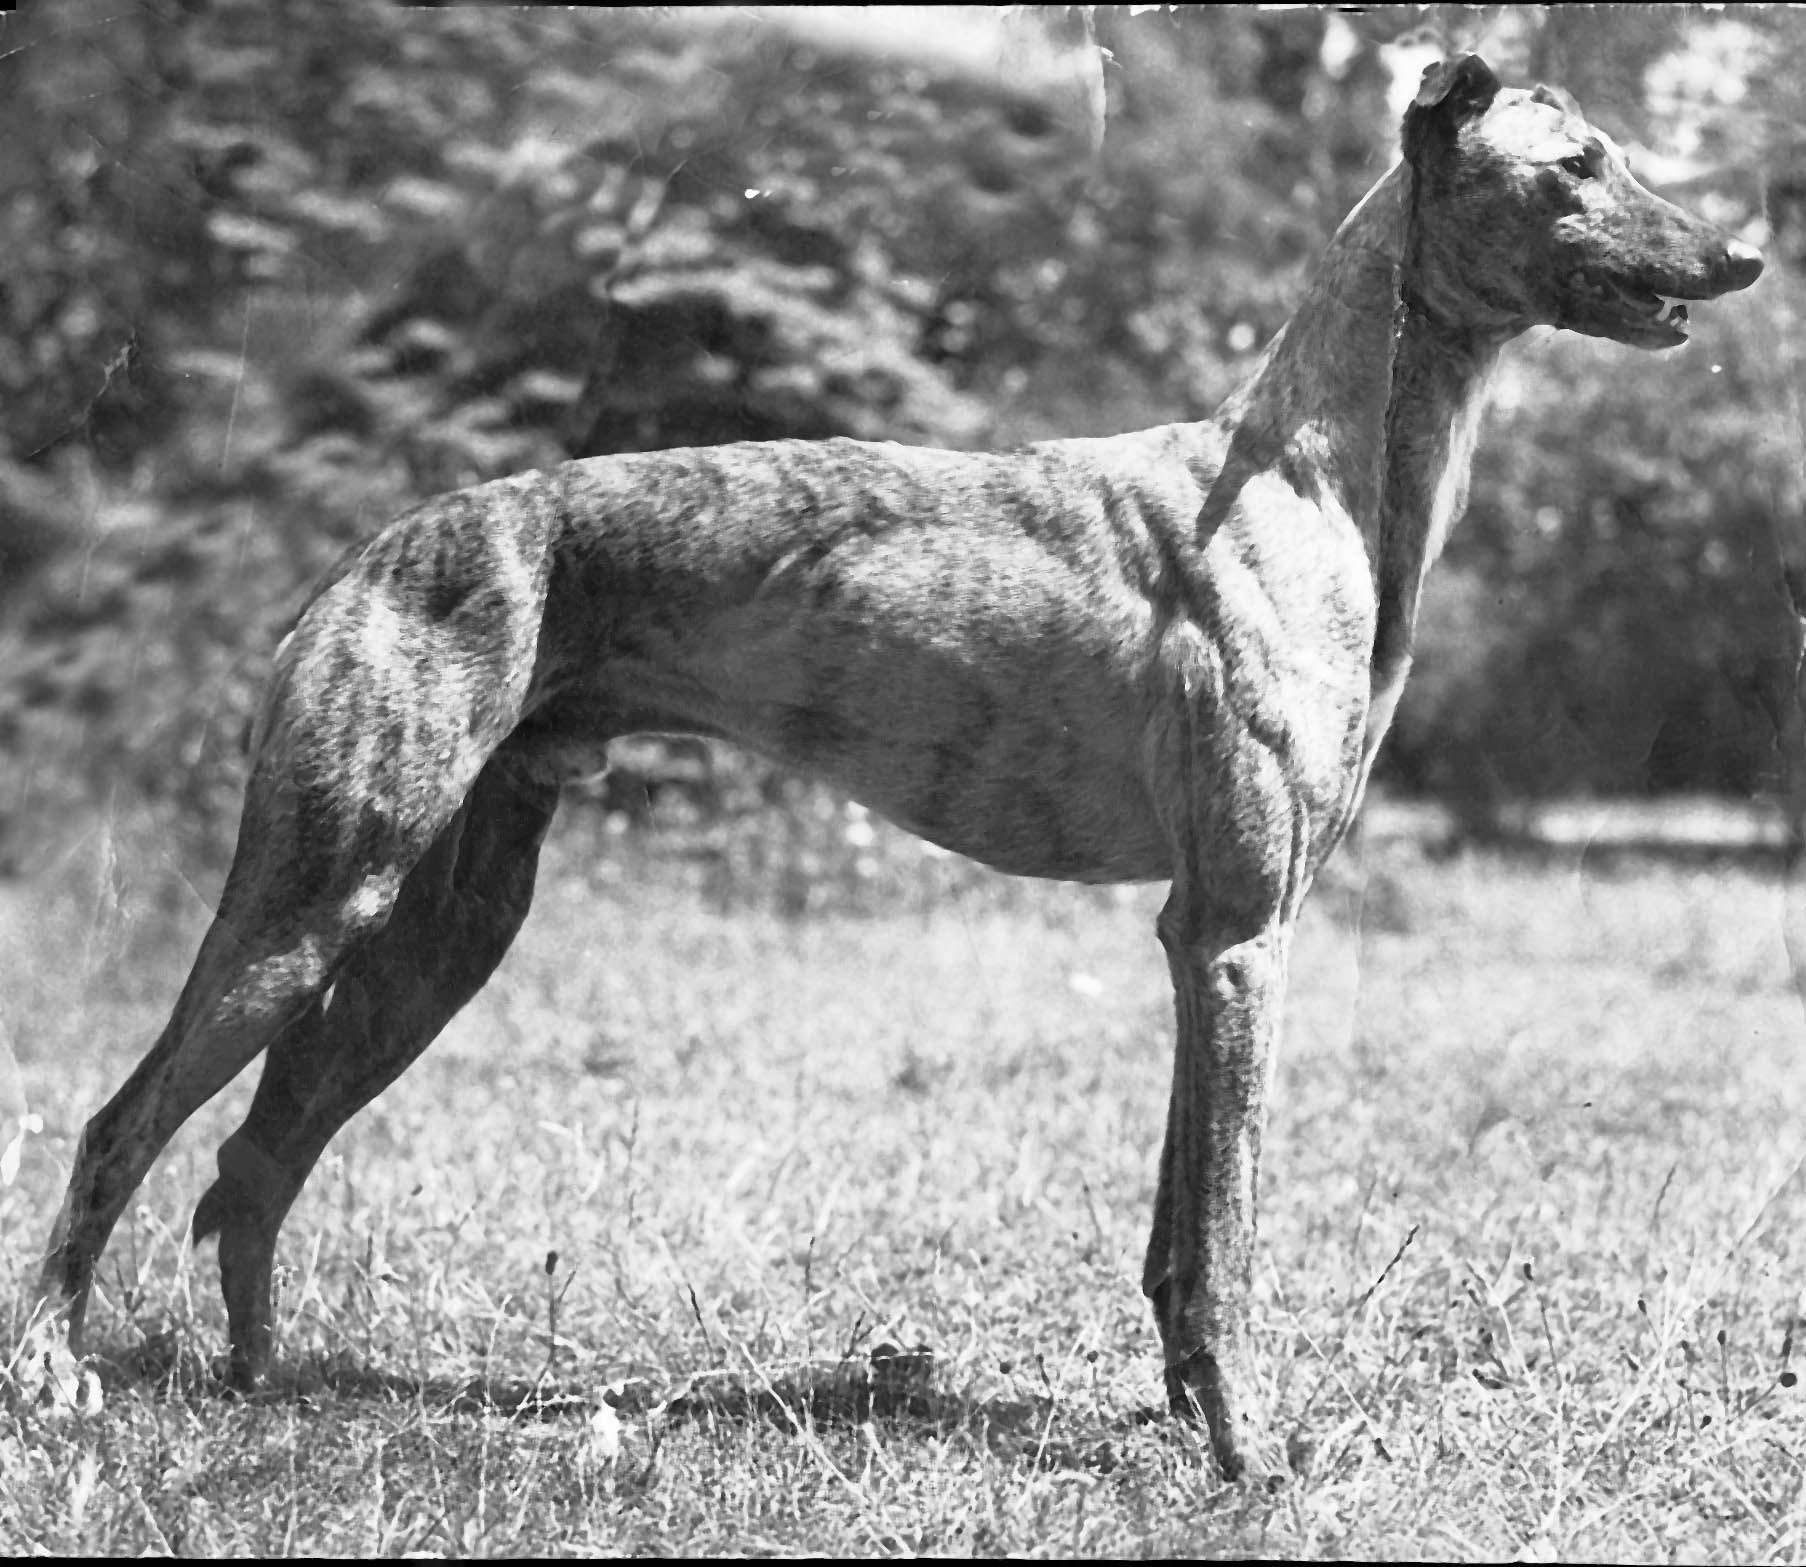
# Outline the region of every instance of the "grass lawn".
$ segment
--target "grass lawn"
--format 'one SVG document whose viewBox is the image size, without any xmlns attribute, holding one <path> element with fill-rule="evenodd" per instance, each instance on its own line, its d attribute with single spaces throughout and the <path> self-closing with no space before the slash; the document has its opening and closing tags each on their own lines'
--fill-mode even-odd
<svg viewBox="0 0 1806 1567">
<path fill-rule="evenodd" d="M 331 1147 L 283 1233 L 279 1369 L 266 1396 L 231 1400 L 209 1378 L 225 1334 L 212 1256 L 180 1239 L 250 1086 L 240 1082 L 178 1136 L 111 1244 L 90 1326 L 106 1402 L 86 1416 L 0 1396 L 0 1550 L 117 1553 L 846 1553 L 1791 1560 L 1806 1556 L 1806 1396 L 1787 1367 L 1806 1283 L 1806 1034 L 1784 942 L 1789 894 L 1775 871 L 1587 855 L 1426 857 L 1407 843 L 1379 843 L 1338 869 L 1306 913 L 1267 1148 L 1258 1292 L 1259 1360 L 1274 1418 L 1306 1469 L 1276 1494 L 1222 1486 L 1196 1433 L 1161 1416 L 1157 1340 L 1138 1282 L 1170 1070 L 1171 998 L 1152 924 L 1161 889 L 1089 890 L 945 874 L 935 895 L 805 900 L 702 892 L 695 866 L 593 852 L 591 828 L 556 836 L 533 919 L 500 975 L 419 1064 Z M 109 867 L 97 901 L 91 876 L 0 904 L 1 1011 L 42 1130 L 0 1201 L 0 1278 L 17 1318 L 80 1129 L 160 1028 L 200 929 L 201 899 L 168 896 L 169 876 Z"/>
</svg>

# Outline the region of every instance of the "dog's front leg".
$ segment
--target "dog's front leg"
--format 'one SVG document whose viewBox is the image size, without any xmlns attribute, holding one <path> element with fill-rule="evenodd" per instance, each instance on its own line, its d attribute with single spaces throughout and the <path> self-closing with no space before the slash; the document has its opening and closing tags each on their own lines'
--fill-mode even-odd
<svg viewBox="0 0 1806 1567">
<path fill-rule="evenodd" d="M 1190 876 L 1179 876 L 1158 925 L 1175 986 L 1178 1032 L 1173 1088 L 1143 1286 L 1156 1313 L 1164 1348 L 1168 1402 L 1183 1416 L 1203 1415 L 1220 1465 L 1230 1479 L 1278 1474 L 1284 1465 L 1268 1438 L 1250 1354 L 1250 1300 L 1261 1143 L 1293 921 L 1278 908 L 1249 934 L 1226 924 Z"/>
</svg>

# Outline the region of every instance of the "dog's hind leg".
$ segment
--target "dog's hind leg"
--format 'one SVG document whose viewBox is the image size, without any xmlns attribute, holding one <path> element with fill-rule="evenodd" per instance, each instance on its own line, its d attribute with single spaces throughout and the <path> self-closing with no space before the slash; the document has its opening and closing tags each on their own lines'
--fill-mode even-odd
<svg viewBox="0 0 1806 1567">
<path fill-rule="evenodd" d="M 97 1260 L 120 1213 L 177 1127 L 262 1051 L 281 1039 L 312 1040 L 332 1010 L 325 1002 L 336 975 L 385 927 L 412 871 L 458 816 L 479 777 L 522 720 L 537 654 L 559 508 L 557 490 L 537 474 L 430 501 L 339 562 L 278 651 L 276 674 L 258 722 L 238 844 L 214 923 L 164 1032 L 119 1092 L 85 1127 L 41 1279 L 42 1294 L 67 1310 L 70 1345 L 76 1348 Z"/>
<path fill-rule="evenodd" d="M 197 1241 L 218 1232 L 223 1290 L 228 1308 L 233 1381 L 247 1387 L 263 1375 L 271 1350 L 271 1278 L 278 1231 L 324 1147 L 347 1120 L 397 1078 L 487 980 L 513 940 L 529 910 L 541 842 L 557 803 L 557 787 L 516 775 L 505 750 L 482 773 L 462 808 L 403 882 L 388 923 L 345 958 L 328 993 L 272 1042 L 248 1118 L 219 1150 L 219 1177 L 197 1205 L 192 1233 Z"/>
<path fill-rule="evenodd" d="M 391 894 L 374 878 L 329 877 L 314 896 L 290 910 L 282 891 L 310 870 L 305 856 L 255 808 L 248 810 L 239 849 L 220 907 L 165 1030 L 122 1087 L 84 1127 L 42 1275 L 44 1297 L 68 1308 L 71 1345 L 77 1346 L 96 1263 L 118 1218 L 168 1140 L 196 1109 L 221 1089 L 262 1050 L 316 1008 L 342 955 L 386 917 Z"/>
</svg>

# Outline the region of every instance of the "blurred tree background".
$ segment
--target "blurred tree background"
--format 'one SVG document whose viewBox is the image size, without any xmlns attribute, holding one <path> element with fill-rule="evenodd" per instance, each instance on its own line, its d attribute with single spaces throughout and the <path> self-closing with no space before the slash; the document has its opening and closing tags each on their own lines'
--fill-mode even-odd
<svg viewBox="0 0 1806 1567">
<path fill-rule="evenodd" d="M 1775 787 L 1795 699 L 1796 591 L 1806 562 L 1795 310 L 1806 240 L 1806 19 L 1790 9 L 1604 7 L 1259 11 L 1239 8 L 424 10 L 334 0 L 38 0 L 0 25 L 0 838 L 0 864 L 23 865 L 66 824 L 138 810 L 214 864 L 229 845 L 243 772 L 238 743 L 274 647 L 313 577 L 345 546 L 423 495 L 566 457 L 731 439 L 842 435 L 983 446 L 1207 416 L 1283 320 L 1336 222 L 1395 157 L 1397 116 L 1429 57 L 1477 46 L 1508 79 L 1560 81 L 1678 199 L 1770 250 L 1770 272 L 1755 290 L 1697 312 L 1693 346 L 1661 357 L 1539 331 L 1512 355 L 1479 460 L 1470 512 L 1433 584 L 1416 675 L 1385 758 L 1384 782 L 1453 801 L 1477 823 L 1513 798 Z M 821 799 L 748 761 L 652 746 L 628 782 L 687 777 L 704 810 L 751 805 L 789 832 Z"/>
</svg>

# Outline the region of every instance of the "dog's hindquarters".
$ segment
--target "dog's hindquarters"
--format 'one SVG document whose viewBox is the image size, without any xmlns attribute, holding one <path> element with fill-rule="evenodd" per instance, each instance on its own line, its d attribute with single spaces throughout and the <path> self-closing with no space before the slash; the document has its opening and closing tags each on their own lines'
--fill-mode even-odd
<svg viewBox="0 0 1806 1567">
<path fill-rule="evenodd" d="M 494 968 L 525 914 L 540 840 L 554 808 L 557 788 L 518 766 L 503 744 L 520 719 L 533 673 L 556 517 L 548 481 L 535 473 L 433 501 L 389 528 L 347 561 L 310 604 L 278 654 L 276 675 L 258 725 L 238 845 L 216 915 L 166 1029 L 123 1087 L 84 1129 L 42 1277 L 44 1294 L 69 1306 L 72 1339 L 77 1339 L 96 1262 L 118 1217 L 171 1135 L 265 1048 L 273 1060 L 245 1126 L 221 1151 L 222 1176 L 197 1215 L 197 1233 L 221 1229 L 237 1366 L 250 1373 L 267 1348 L 268 1259 L 281 1218 L 331 1132 L 411 1061 Z"/>
<path fill-rule="evenodd" d="M 219 1177 L 197 1205 L 193 1226 L 195 1241 L 219 1234 L 222 1285 L 229 1310 L 233 1380 L 248 1386 L 260 1376 L 269 1357 L 271 1276 L 278 1230 L 319 1156 L 340 1127 L 401 1075 L 490 976 L 518 932 L 530 906 L 540 844 L 557 805 L 557 785 L 523 773 L 505 748 L 485 768 L 452 820 L 406 877 L 381 930 L 349 946 L 328 990 L 313 997 L 302 1016 L 272 1038 L 259 1087 L 244 1123 L 219 1149 Z"/>
</svg>

